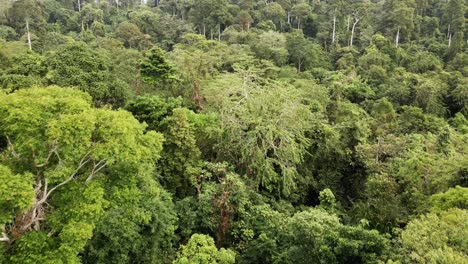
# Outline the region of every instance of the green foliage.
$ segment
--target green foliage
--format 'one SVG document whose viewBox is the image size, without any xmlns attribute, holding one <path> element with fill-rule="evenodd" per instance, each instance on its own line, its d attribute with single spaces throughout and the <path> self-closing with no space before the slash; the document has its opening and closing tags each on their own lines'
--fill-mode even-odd
<svg viewBox="0 0 468 264">
<path fill-rule="evenodd" d="M 304 37 L 303 32 L 299 30 L 295 31 L 287 36 L 287 47 L 289 55 L 290 62 L 296 65 L 298 72 L 309 69 L 316 68 L 328 68 L 328 59 L 320 46 L 310 41 Z"/>
<path fill-rule="evenodd" d="M 165 58 L 163 50 L 156 46 L 149 50 L 149 53 L 146 58 L 142 61 L 140 65 L 141 69 L 141 73 L 143 77 L 143 80 L 149 83 L 154 84 L 162 83 L 163 84 L 168 81 L 174 78 L 174 71 L 172 67 L 168 63 Z"/>
<path fill-rule="evenodd" d="M 432 196 L 431 199 L 432 206 L 432 210 L 436 211 L 447 210 L 451 208 L 458 208 L 467 210 L 468 206 L 468 188 L 463 187 L 459 186 L 454 187 L 456 188 L 451 188 L 447 191 L 443 193 L 439 193 Z"/>
<path fill-rule="evenodd" d="M 297 167 L 302 161 L 309 140 L 304 136 L 314 117 L 305 105 L 301 104 L 300 98 L 301 93 L 293 87 L 289 87 L 284 83 L 274 82 L 268 83 L 266 87 L 260 87 L 257 83 L 248 80 L 251 78 L 246 71 L 244 76 L 237 74 L 227 74 L 211 84 L 206 96 L 208 102 L 220 112 L 225 135 L 220 147 L 226 151 L 227 158 L 241 170 L 256 181 L 258 185 L 279 196 L 288 196 L 295 188 L 295 180 L 298 176 Z"/>
<path fill-rule="evenodd" d="M 306 211 L 300 212 L 288 219 L 284 232 L 284 244 L 280 253 L 273 262 L 276 263 L 305 263 L 326 261 L 328 263 L 370 262 L 376 261 L 380 258 L 384 258 L 385 254 L 388 249 L 388 242 L 386 238 L 381 236 L 376 230 L 370 231 L 361 227 L 343 226 L 337 217 L 319 209 L 314 209 Z"/>
<path fill-rule="evenodd" d="M 438 214 L 432 213 L 424 215 L 417 219 L 411 221 L 401 235 L 401 242 L 404 250 L 409 261 L 416 263 L 426 263 L 430 262 L 447 263 L 465 263 L 467 254 L 466 247 L 468 234 L 467 233 L 468 214 L 466 210 L 456 209 L 451 209 L 447 211 L 442 211 Z"/>
<path fill-rule="evenodd" d="M 466 35 L 466 2 L 462 0 L 349 1 L 169 0 L 140 1 L 0 0 L 0 263 L 376 263 L 467 263 L 466 220 L 468 173 L 468 63 Z"/>
<path fill-rule="evenodd" d="M 48 54 L 46 61 L 49 70 L 46 76 L 49 83 L 55 84 L 64 87 L 76 87 L 89 93 L 92 97 L 95 104 L 98 105 L 112 104 L 116 107 L 123 105 L 128 98 L 130 93 L 126 84 L 118 81 L 118 79 L 112 79 L 109 73 L 110 64 L 109 63 L 109 58 L 100 53 L 92 49 L 84 43 L 74 43 L 64 45 L 59 49 Z"/>
<path fill-rule="evenodd" d="M 263 33 L 259 35 L 257 39 L 252 40 L 251 46 L 253 50 L 260 59 L 264 59 L 273 61 L 276 65 L 280 66 L 284 64 L 287 60 L 288 52 L 286 48 L 286 40 L 285 36 L 279 33 L 273 31 L 269 31 Z"/>
<path fill-rule="evenodd" d="M 166 140 L 164 144 L 164 152 L 160 161 L 161 173 L 161 181 L 166 188 L 174 193 L 179 197 L 184 197 L 193 193 L 194 189 L 190 190 L 191 184 L 190 182 L 189 171 L 197 167 L 201 154 L 196 144 L 196 141 L 194 127 L 191 123 L 188 116 L 194 113 L 189 110 L 182 108 L 177 108 L 173 110 L 172 115 L 168 117 L 164 120 L 165 124 L 165 136 Z"/>
<path fill-rule="evenodd" d="M 8 205 L 8 214 L 15 214 L 1 220 L 9 224 L 5 234 L 18 243 L 12 243 L 9 257 L 12 263 L 60 262 L 79 263 L 78 253 L 82 252 L 87 242 L 93 235 L 94 228 L 104 214 L 109 202 L 115 200 L 104 194 L 120 186 L 125 193 L 123 185 L 112 184 L 119 176 L 134 181 L 142 177 L 138 172 L 140 168 L 151 167 L 155 162 L 162 148 L 162 136 L 154 132 L 144 133 L 145 126 L 136 121 L 128 112 L 105 109 L 93 109 L 90 104 L 91 98 L 86 94 L 76 90 L 55 87 L 24 89 L 8 95 L 3 95 L 0 105 L 1 135 L 8 140 L 8 148 L 2 151 L 2 161 L 14 170 L 17 175 L 11 174 L 6 169 L 1 177 L 10 177 L 8 184 L 15 184 L 15 188 L 20 188 L 11 195 L 18 195 L 17 204 Z M 30 173 L 36 173 L 35 178 L 29 177 Z M 11 223 L 13 217 L 20 220 Z M 24 180 L 16 179 L 21 176 Z M 110 180 L 108 185 L 103 183 Z M 135 186 L 134 191 L 139 189 Z"/>
<path fill-rule="evenodd" d="M 194 234 L 190 239 L 186 245 L 182 245 L 178 253 L 177 259 L 172 263 L 174 264 L 226 264 L 235 263 L 235 254 L 233 251 L 222 248 L 219 251 L 214 244 L 214 240 L 210 236 L 199 234 Z"/>
<path fill-rule="evenodd" d="M 128 103 L 127 108 L 140 122 L 144 122 L 148 125 L 148 129 L 157 130 L 162 129 L 162 121 L 167 117 L 171 115 L 173 110 L 181 107 L 181 102 L 180 98 L 172 98 L 164 99 L 160 97 L 154 96 L 146 96 L 142 97 L 139 97 L 132 101 Z"/>
<path fill-rule="evenodd" d="M 8 167 L 0 165 L 0 184 L 1 188 L 0 195 L 1 198 L 0 203 L 2 214 L 0 214 L 0 223 L 2 231 L 4 230 L 4 224 L 9 223 L 14 216 L 28 210 L 33 203 L 34 195 L 34 191 L 32 187 L 32 175 L 25 174 L 23 175 L 14 175 Z"/>
</svg>

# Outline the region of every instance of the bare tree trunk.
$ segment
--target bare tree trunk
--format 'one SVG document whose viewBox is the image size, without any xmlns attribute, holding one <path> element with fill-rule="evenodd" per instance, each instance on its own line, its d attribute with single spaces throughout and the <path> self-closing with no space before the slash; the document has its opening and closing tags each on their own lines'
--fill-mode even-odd
<svg viewBox="0 0 468 264">
<path fill-rule="evenodd" d="M 400 46 L 399 45 L 400 29 L 400 27 L 398 27 L 397 33 L 396 37 L 395 42 L 396 47 Z"/>
<path fill-rule="evenodd" d="M 77 0 L 78 11 L 80 12 L 81 10 L 81 4 L 80 0 Z"/>
<path fill-rule="evenodd" d="M 200 84 L 199 80 L 195 79 L 194 81 L 193 79 L 193 99 L 195 104 L 196 104 L 198 111 L 202 110 L 203 108 L 203 98 L 200 94 Z"/>
<path fill-rule="evenodd" d="M 452 34 L 449 34 L 448 45 L 449 49 L 451 46 Z"/>
<path fill-rule="evenodd" d="M 348 14 L 347 21 L 347 30 L 349 33 L 350 23 L 350 17 Z"/>
<path fill-rule="evenodd" d="M 302 19 L 298 18 L 298 25 L 297 29 L 300 29 L 300 24 L 301 20 Z"/>
<path fill-rule="evenodd" d="M 32 50 L 31 38 L 30 36 L 29 23 L 29 19 L 26 19 L 26 24 L 27 34 L 27 38 L 29 49 L 30 50 Z"/>
<path fill-rule="evenodd" d="M 332 39 L 332 43 L 335 43 L 336 29 L 336 8 L 335 10 L 333 20 L 333 30 Z"/>
<path fill-rule="evenodd" d="M 447 34 L 447 38 L 449 38 L 450 32 L 450 23 L 448 26 Z"/>
<path fill-rule="evenodd" d="M 291 22 L 291 13 L 289 10 L 287 13 L 287 23 L 290 24 Z"/>
<path fill-rule="evenodd" d="M 204 22 L 203 25 L 203 34 L 206 38 L 206 26 Z"/>
<path fill-rule="evenodd" d="M 218 25 L 218 41 L 222 40 L 221 39 L 221 27 L 222 26 Z"/>
<path fill-rule="evenodd" d="M 298 65 L 297 72 L 301 72 L 302 65 L 303 63 L 302 64 L 302 59 L 299 59 L 298 61 Z"/>
<path fill-rule="evenodd" d="M 356 26 L 360 20 L 361 19 L 355 18 L 355 22 L 353 24 L 351 32 L 350 45 L 348 46 L 353 46 L 353 41 L 355 29 Z"/>
</svg>

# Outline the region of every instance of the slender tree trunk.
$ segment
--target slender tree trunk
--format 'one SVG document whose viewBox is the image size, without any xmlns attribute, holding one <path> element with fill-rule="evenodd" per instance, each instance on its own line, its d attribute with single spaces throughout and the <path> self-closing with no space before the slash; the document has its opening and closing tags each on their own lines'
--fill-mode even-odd
<svg viewBox="0 0 468 264">
<path fill-rule="evenodd" d="M 203 34 L 206 38 L 206 26 L 204 22 L 203 25 Z"/>
<path fill-rule="evenodd" d="M 287 13 L 287 23 L 290 24 L 291 22 L 291 13 L 289 10 Z"/>
<path fill-rule="evenodd" d="M 301 20 L 302 19 L 298 18 L 298 24 L 297 29 L 300 29 L 300 26 Z"/>
<path fill-rule="evenodd" d="M 448 43 L 448 44 L 449 49 L 451 46 L 452 34 L 449 34 Z"/>
<path fill-rule="evenodd" d="M 400 29 L 400 27 L 398 27 L 397 33 L 396 37 L 395 42 L 396 47 L 400 46 L 399 45 Z"/>
<path fill-rule="evenodd" d="M 202 103 L 203 105 L 203 99 L 201 95 L 200 97 L 200 85 L 199 80 L 195 79 L 194 81 L 193 79 L 193 98 L 195 105 L 196 103 L 197 108 L 199 111 L 203 109 Z"/>
<path fill-rule="evenodd" d="M 29 23 L 29 19 L 26 19 L 26 23 L 27 35 L 27 40 L 29 48 L 29 50 L 32 50 L 31 38 L 30 36 Z"/>
<path fill-rule="evenodd" d="M 336 29 L 336 8 L 335 10 L 333 20 L 333 30 L 332 39 L 332 43 L 335 43 Z"/>
<path fill-rule="evenodd" d="M 361 19 L 355 18 L 355 22 L 353 24 L 351 32 L 350 45 L 348 46 L 353 46 L 353 41 L 355 29 L 356 26 L 360 20 Z"/>
<path fill-rule="evenodd" d="M 297 72 L 301 72 L 302 65 L 303 63 L 302 64 L 303 60 L 302 59 L 298 59 L 298 65 Z"/>
<path fill-rule="evenodd" d="M 222 40 L 221 39 L 221 25 L 218 25 L 218 41 Z"/>
<path fill-rule="evenodd" d="M 78 11 L 80 12 L 81 10 L 81 1 L 79 0 L 77 0 Z"/>
<path fill-rule="evenodd" d="M 448 26 L 447 34 L 447 38 L 449 38 L 450 34 L 450 23 Z"/>
<path fill-rule="evenodd" d="M 350 17 L 348 14 L 347 21 L 347 30 L 349 33 L 350 25 Z"/>
</svg>

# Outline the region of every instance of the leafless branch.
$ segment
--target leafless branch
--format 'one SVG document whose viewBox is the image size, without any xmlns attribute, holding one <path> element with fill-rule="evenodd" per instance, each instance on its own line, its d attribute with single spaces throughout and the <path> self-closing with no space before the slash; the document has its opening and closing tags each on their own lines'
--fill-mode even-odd
<svg viewBox="0 0 468 264">
<path fill-rule="evenodd" d="M 7 136 L 6 135 L 8 148 L 10 149 L 10 150 L 13 156 L 13 157 L 18 158 L 20 158 L 20 155 L 16 153 L 16 152 L 12 143 L 9 137 Z"/>
<path fill-rule="evenodd" d="M 37 168 L 40 168 L 46 166 L 49 162 L 51 158 L 53 155 L 54 154 L 58 155 L 57 151 L 58 149 L 58 147 L 57 140 L 54 140 L 53 146 L 49 152 L 47 157 L 44 163 L 36 165 Z"/>
<path fill-rule="evenodd" d="M 0 237 L 0 242 L 4 242 L 8 243 L 10 242 L 10 238 L 3 232 L 2 233 L 2 237 Z"/>
<path fill-rule="evenodd" d="M 94 164 L 92 171 L 86 180 L 86 184 L 87 183 L 101 170 L 107 165 L 106 163 L 106 159 L 102 159 L 104 160 L 101 160 L 97 163 Z"/>
</svg>

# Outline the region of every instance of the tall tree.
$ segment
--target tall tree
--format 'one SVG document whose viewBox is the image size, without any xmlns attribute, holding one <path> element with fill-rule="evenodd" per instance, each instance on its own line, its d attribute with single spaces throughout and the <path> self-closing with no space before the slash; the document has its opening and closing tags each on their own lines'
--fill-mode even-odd
<svg viewBox="0 0 468 264">
<path fill-rule="evenodd" d="M 8 10 L 7 15 L 8 25 L 15 29 L 18 34 L 21 35 L 26 34 L 27 42 L 30 50 L 32 49 L 31 36 L 31 30 L 39 34 L 44 28 L 45 18 L 44 7 L 42 1 L 32 0 L 20 0 L 14 2 L 11 8 Z"/>
<path fill-rule="evenodd" d="M 108 178 L 117 177 L 117 171 L 121 171 L 128 180 L 138 180 L 140 168 L 153 165 L 162 148 L 162 136 L 154 132 L 144 133 L 144 126 L 134 119 L 129 112 L 101 109 L 92 109 L 90 96 L 80 91 L 55 87 L 21 90 L 9 95 L 1 95 L 0 112 L 0 135 L 8 142 L 8 147 L 2 151 L 2 162 L 8 166 L 13 174 L 3 169 L 2 173 L 18 183 L 17 188 L 24 188 L 21 192 L 25 198 L 5 213 L 15 213 L 9 216 L 2 215 L 2 230 L 11 243 L 10 263 L 59 262 L 76 262 L 87 241 L 92 237 L 93 229 L 103 213 L 107 203 L 104 193 L 115 188 L 104 184 Z M 6 197 L 2 196 L 0 204 L 4 205 Z"/>
</svg>

